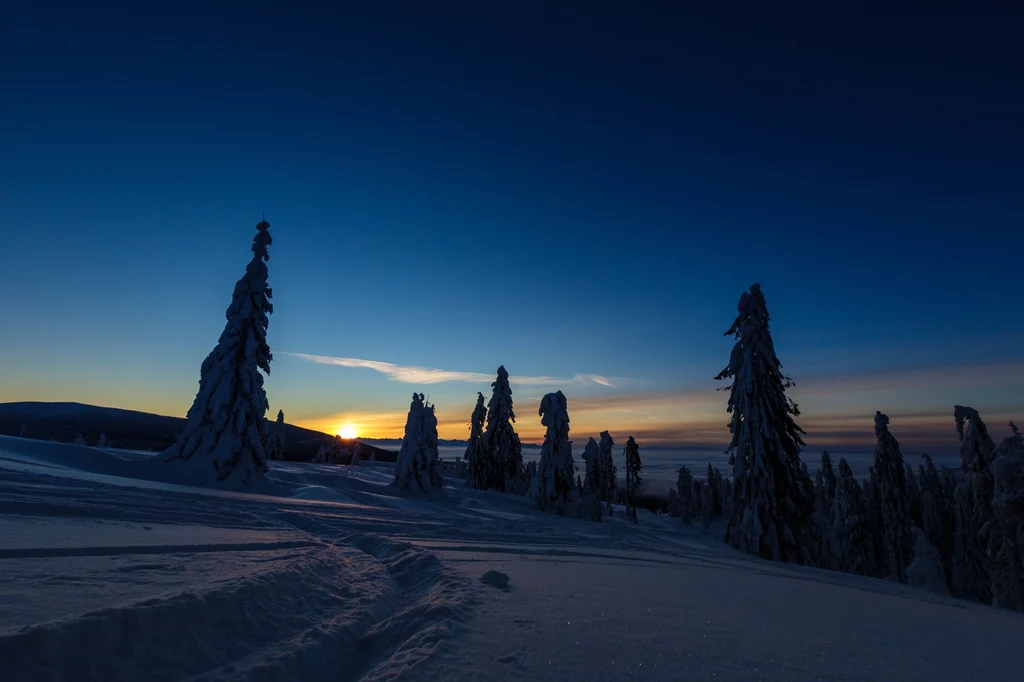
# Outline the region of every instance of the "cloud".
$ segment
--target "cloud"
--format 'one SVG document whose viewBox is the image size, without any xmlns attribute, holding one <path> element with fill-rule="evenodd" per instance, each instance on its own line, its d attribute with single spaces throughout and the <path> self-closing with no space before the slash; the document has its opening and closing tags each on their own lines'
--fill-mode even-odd
<svg viewBox="0 0 1024 682">
<path fill-rule="evenodd" d="M 449 370 L 396 364 L 387 362 L 361 359 L 286 352 L 279 352 L 278 355 L 285 355 L 320 364 L 354 368 L 367 368 L 385 375 L 391 380 L 411 384 L 433 384 L 449 382 L 490 383 L 494 381 L 494 374 Z M 570 378 L 564 378 L 545 376 L 513 376 L 511 382 L 516 385 L 554 386 L 572 384 L 596 384 L 607 387 L 615 387 L 613 381 L 605 376 L 593 374 L 577 374 Z"/>
</svg>

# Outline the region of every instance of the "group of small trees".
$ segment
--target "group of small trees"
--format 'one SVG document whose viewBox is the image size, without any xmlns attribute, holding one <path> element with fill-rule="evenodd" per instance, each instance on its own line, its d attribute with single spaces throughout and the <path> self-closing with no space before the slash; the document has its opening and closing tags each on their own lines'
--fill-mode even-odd
<svg viewBox="0 0 1024 682">
<path fill-rule="evenodd" d="M 521 441 L 515 430 L 515 416 L 508 372 L 501 365 L 497 371 L 496 379 L 492 384 L 492 394 L 485 410 L 483 394 L 478 394 L 477 403 L 471 418 L 470 437 L 466 452 L 463 458 L 467 482 L 470 487 L 481 490 L 493 489 L 500 492 L 513 491 L 523 493 L 525 487 L 522 479 L 526 474 L 523 466 Z"/>
</svg>

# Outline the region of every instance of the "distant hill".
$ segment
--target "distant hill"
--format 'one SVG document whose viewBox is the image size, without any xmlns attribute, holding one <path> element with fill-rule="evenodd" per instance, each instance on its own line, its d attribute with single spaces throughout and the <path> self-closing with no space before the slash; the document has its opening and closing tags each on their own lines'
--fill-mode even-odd
<svg viewBox="0 0 1024 682">
<path fill-rule="evenodd" d="M 53 440 L 72 443 L 78 434 L 82 435 L 88 445 L 96 445 L 102 432 L 112 447 L 124 449 L 162 451 L 171 445 L 185 425 L 185 419 L 136 411 L 74 403 L 17 402 L 13 403 L 0 403 L 0 435 L 19 436 L 40 440 Z M 285 423 L 285 460 L 309 461 L 323 445 L 330 444 L 335 439 L 331 435 Z M 398 453 L 360 440 L 362 457 L 366 460 L 373 453 L 377 461 L 394 461 Z M 355 441 L 344 441 L 349 444 Z"/>
</svg>

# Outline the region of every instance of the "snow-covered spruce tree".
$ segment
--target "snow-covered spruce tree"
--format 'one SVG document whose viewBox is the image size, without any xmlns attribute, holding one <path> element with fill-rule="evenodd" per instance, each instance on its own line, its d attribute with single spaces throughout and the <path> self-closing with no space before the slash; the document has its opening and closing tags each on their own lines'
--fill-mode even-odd
<svg viewBox="0 0 1024 682">
<path fill-rule="evenodd" d="M 914 559 L 907 568 L 907 584 L 936 593 L 949 595 L 948 580 L 939 553 L 928 540 L 926 535 L 922 529 L 915 526 L 912 530 L 915 540 Z"/>
<path fill-rule="evenodd" d="M 83 446 L 87 445 L 82 433 L 78 433 L 73 441 L 74 446 L 75 445 Z"/>
<path fill-rule="evenodd" d="M 701 517 L 702 527 L 706 529 L 710 528 L 711 521 L 714 516 L 714 502 L 715 492 L 713 487 L 707 479 L 702 483 L 701 492 Z"/>
<path fill-rule="evenodd" d="M 279 410 L 275 425 L 274 433 L 275 455 L 275 459 L 284 460 L 284 453 L 286 445 L 285 424 L 283 410 Z"/>
<path fill-rule="evenodd" d="M 600 435 L 599 447 L 602 489 L 602 498 L 606 503 L 609 516 L 612 516 L 612 505 L 617 487 L 617 469 L 614 462 L 613 451 L 614 442 L 608 431 L 603 431 Z"/>
<path fill-rule="evenodd" d="M 272 291 L 268 284 L 268 248 L 272 243 L 268 221 L 258 223 L 252 247 L 253 257 L 247 266 L 245 275 L 236 283 L 231 303 L 226 312 L 227 323 L 216 346 L 202 363 L 198 394 L 187 414 L 187 422 L 181 438 L 160 455 L 164 462 L 189 461 L 219 481 L 231 479 L 246 485 L 260 478 L 269 470 L 261 436 L 268 404 L 262 373 L 269 374 L 272 357 L 267 341 L 268 316 L 273 312 Z"/>
<path fill-rule="evenodd" d="M 878 492 L 877 477 L 873 466 L 869 468 L 868 477 L 862 481 L 862 490 L 866 514 L 869 524 L 871 541 L 870 546 L 872 557 L 869 562 L 873 569 L 872 577 L 885 578 L 888 574 L 888 557 L 885 549 L 884 532 L 881 509 Z"/>
<path fill-rule="evenodd" d="M 986 425 L 976 410 L 970 407 L 956 405 L 954 409 L 954 417 L 960 442 L 961 468 L 965 478 L 969 483 L 973 498 L 971 501 L 973 529 L 981 547 L 991 551 L 985 553 L 998 554 L 998 548 L 989 546 L 1000 541 L 1000 536 L 989 536 L 988 531 L 994 529 L 990 524 L 994 516 L 992 505 L 994 490 L 994 480 L 990 467 L 994 459 L 995 444 L 989 435 Z"/>
<path fill-rule="evenodd" d="M 720 497 L 722 505 L 722 515 L 726 517 L 730 512 L 732 500 L 732 485 L 730 479 L 722 477 L 716 468 L 716 473 L 718 476 L 720 487 Z"/>
<path fill-rule="evenodd" d="M 989 557 L 992 575 L 993 606 L 1024 612 L 1024 440 L 1011 421 L 1014 435 L 1006 438 L 995 451 L 995 460 L 991 467 L 994 478 L 994 528 L 991 534 L 1000 536 L 1001 542 L 993 544 L 992 549 L 996 552 Z"/>
<path fill-rule="evenodd" d="M 991 581 L 986 565 L 986 559 L 979 538 L 975 532 L 973 502 L 974 496 L 971 487 L 971 479 L 967 478 L 955 489 L 956 526 L 952 564 L 952 592 L 954 596 L 987 604 L 992 602 Z"/>
<path fill-rule="evenodd" d="M 875 552 L 870 521 L 866 502 L 861 485 L 856 480 L 850 467 L 843 457 L 839 462 L 839 474 L 829 522 L 832 534 L 831 544 L 836 568 L 841 571 L 867 576 L 875 575 Z"/>
<path fill-rule="evenodd" d="M 484 442 L 484 423 L 487 413 L 484 403 L 484 397 L 482 393 L 478 393 L 477 403 L 471 416 L 470 427 L 470 434 L 466 450 L 463 457 L 466 466 L 467 486 L 476 489 L 485 489 L 492 478 L 490 471 L 490 459 L 487 454 Z"/>
<path fill-rule="evenodd" d="M 728 449 L 733 470 L 733 501 L 724 541 L 735 547 L 771 560 L 804 563 L 809 562 L 811 522 L 814 500 L 805 498 L 799 453 L 803 430 L 793 421 L 800 411 L 785 391 L 794 383 L 781 372 L 782 365 L 777 358 L 769 328 L 770 315 L 759 284 L 755 284 L 739 300 L 737 317 L 726 333 L 737 338 L 729 363 L 715 379 L 732 379 L 728 404 L 732 439 Z"/>
<path fill-rule="evenodd" d="M 105 432 L 101 432 L 96 447 L 101 448 L 107 447 L 108 445 L 106 437 Z"/>
<path fill-rule="evenodd" d="M 902 583 L 906 583 L 906 569 L 914 557 L 914 540 L 912 532 L 911 506 L 906 478 L 906 469 L 898 442 L 888 430 L 889 418 L 880 412 L 875 413 L 875 431 L 878 441 L 875 448 L 873 470 L 876 476 L 876 483 L 882 521 L 888 572 L 887 577 Z"/>
<path fill-rule="evenodd" d="M 573 512 L 577 505 L 577 491 L 575 479 L 575 466 L 572 455 L 571 443 L 568 438 L 569 422 L 566 399 L 562 391 L 544 395 L 538 412 L 542 419 L 542 423 L 547 429 L 541 452 L 533 493 L 540 509 L 562 515 Z"/>
<path fill-rule="evenodd" d="M 923 454 L 924 463 L 919 468 L 919 477 L 921 493 L 921 527 L 931 545 L 939 553 L 948 584 L 951 588 L 951 575 L 955 528 L 955 500 L 947 498 L 944 487 L 942 477 L 936 469 L 930 456 Z"/>
<path fill-rule="evenodd" d="M 815 503 L 816 511 L 826 516 L 830 514 L 835 495 L 837 480 L 829 452 L 825 450 L 822 455 L 821 466 L 815 478 Z"/>
<path fill-rule="evenodd" d="M 642 482 L 642 464 L 639 452 L 639 448 L 633 437 L 629 435 L 624 451 L 626 474 L 627 511 L 631 516 L 635 524 L 638 523 L 637 514 L 637 504 L 640 486 Z"/>
<path fill-rule="evenodd" d="M 357 441 L 353 442 L 351 459 L 350 461 L 350 465 L 359 466 L 361 462 L 361 444 Z"/>
<path fill-rule="evenodd" d="M 922 529 L 921 506 L 921 493 L 918 482 L 911 465 L 907 462 L 905 465 L 905 477 L 908 493 L 908 498 L 910 505 L 910 512 L 912 523 Z M 915 538 L 915 551 L 916 553 L 917 541 Z"/>
<path fill-rule="evenodd" d="M 603 508 L 601 497 L 603 487 L 601 479 L 601 468 L 599 444 L 591 437 L 587 442 L 583 455 L 586 477 L 583 483 L 583 488 L 581 504 L 581 513 L 588 516 L 594 521 L 601 521 Z"/>
<path fill-rule="evenodd" d="M 425 402 L 423 394 L 413 393 L 405 430 L 403 442 L 396 460 L 394 485 L 403 493 L 415 498 L 438 500 L 444 495 L 444 467 L 439 455 L 438 446 L 437 423 L 434 406 Z"/>
<path fill-rule="evenodd" d="M 328 464 L 330 457 L 330 448 L 326 445 L 321 445 L 317 452 L 311 460 L 311 463 L 320 464 Z"/>
<path fill-rule="evenodd" d="M 669 489 L 668 512 L 669 516 L 676 518 L 680 518 L 679 496 L 676 487 L 670 487 Z"/>
<path fill-rule="evenodd" d="M 711 513 L 713 517 L 720 517 L 723 512 L 723 505 L 721 495 L 721 485 L 722 477 L 720 472 L 709 463 L 707 470 L 707 482 L 710 489 L 711 501 Z"/>
<path fill-rule="evenodd" d="M 686 466 L 681 466 L 677 472 L 677 484 L 676 488 L 679 495 L 679 509 L 680 517 L 684 523 L 691 524 L 696 515 L 699 513 L 694 494 L 694 480 L 692 475 Z"/>
<path fill-rule="evenodd" d="M 493 468 L 491 472 L 492 478 L 488 486 L 504 493 L 507 480 L 514 478 L 522 465 L 522 449 L 520 439 L 514 428 L 515 417 L 513 409 L 512 394 L 509 383 L 509 376 L 504 367 L 499 366 L 496 379 L 492 384 L 493 391 L 488 405 L 486 429 L 484 435 L 487 455 Z"/>
</svg>

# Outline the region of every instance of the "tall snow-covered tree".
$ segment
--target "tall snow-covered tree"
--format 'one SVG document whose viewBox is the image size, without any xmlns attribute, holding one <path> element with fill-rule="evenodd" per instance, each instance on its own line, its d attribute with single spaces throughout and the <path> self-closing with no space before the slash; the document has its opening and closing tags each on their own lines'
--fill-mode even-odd
<svg viewBox="0 0 1024 682">
<path fill-rule="evenodd" d="M 935 468 L 932 459 L 926 454 L 922 454 L 923 463 L 919 468 L 919 478 L 921 494 L 921 526 L 930 544 L 939 553 L 948 584 L 951 573 L 955 530 L 955 501 L 947 497 L 942 476 Z"/>
<path fill-rule="evenodd" d="M 484 436 L 484 424 L 487 413 L 482 392 L 478 394 L 478 399 L 470 421 L 470 434 L 466 450 L 463 456 L 466 465 L 467 483 L 471 488 L 480 489 L 485 489 L 494 478 L 490 470 L 491 461 L 486 451 Z"/>
<path fill-rule="evenodd" d="M 599 444 L 591 437 L 586 444 L 583 456 L 586 477 L 583 483 L 583 488 L 581 504 L 581 512 L 590 516 L 592 521 L 601 521 L 603 508 L 601 497 L 603 486 L 601 478 L 601 468 Z"/>
<path fill-rule="evenodd" d="M 921 513 L 921 503 L 922 505 L 921 493 L 917 479 L 910 463 L 905 463 L 905 477 L 908 493 L 908 498 L 910 505 L 910 512 L 912 523 L 918 527 L 923 528 Z M 919 543 L 915 537 L 915 554 L 918 552 L 917 547 Z"/>
<path fill-rule="evenodd" d="M 1000 542 L 991 544 L 992 553 L 989 558 L 992 576 L 993 606 L 1024 612 L 1024 440 L 1011 421 L 1014 435 L 1007 437 L 995 451 L 995 458 L 991 467 L 994 481 L 994 506 L 995 516 L 992 522 L 996 526 L 990 534 L 999 536 Z"/>
<path fill-rule="evenodd" d="M 444 488 L 444 467 L 439 455 L 438 445 L 437 424 L 434 406 L 426 402 L 423 394 L 414 393 L 412 399 L 404 434 L 403 442 L 396 460 L 394 483 L 400 491 L 412 497 L 437 500 L 443 496 Z"/>
<path fill-rule="evenodd" d="M 971 506 L 973 533 L 977 536 L 980 546 L 990 551 L 985 553 L 998 554 L 998 549 L 989 546 L 1002 540 L 999 535 L 990 536 L 988 531 L 996 529 L 990 523 L 994 517 L 993 505 L 994 479 L 990 468 L 995 458 L 995 444 L 989 435 L 987 427 L 977 411 L 970 407 L 956 405 L 954 409 L 954 417 L 960 442 L 961 467 L 972 494 Z"/>
<path fill-rule="evenodd" d="M 569 428 L 566 397 L 560 391 L 543 396 L 539 411 L 546 433 L 535 478 L 533 492 L 540 509 L 563 515 L 573 512 L 577 504 L 577 490 L 575 480 L 575 465 L 573 460 L 571 443 L 568 438 Z"/>
<path fill-rule="evenodd" d="M 633 437 L 629 435 L 624 451 L 626 474 L 627 510 L 630 514 L 635 524 L 638 523 L 637 516 L 637 505 L 640 487 L 642 483 L 642 463 L 640 457 L 639 448 Z"/>
<path fill-rule="evenodd" d="M 841 571 L 867 576 L 874 575 L 875 552 L 870 521 L 866 502 L 861 486 L 854 477 L 852 470 L 844 458 L 839 460 L 839 474 L 829 523 L 832 533 L 832 550 L 836 567 Z"/>
<path fill-rule="evenodd" d="M 359 466 L 361 462 L 361 445 L 358 441 L 354 441 L 352 445 L 352 452 L 351 456 L 350 465 Z"/>
<path fill-rule="evenodd" d="M 252 247 L 253 257 L 247 266 L 245 275 L 236 283 L 231 303 L 226 312 L 227 323 L 216 346 L 202 363 L 198 394 L 187 414 L 187 422 L 181 437 L 160 455 L 165 462 L 185 461 L 195 466 L 202 476 L 210 475 L 218 481 L 232 480 L 247 484 L 261 478 L 269 470 L 262 437 L 268 403 L 264 387 L 263 373 L 269 374 L 272 357 L 267 341 L 268 316 L 273 312 L 272 291 L 268 284 L 268 248 L 272 243 L 268 221 L 258 223 Z"/>
<path fill-rule="evenodd" d="M 612 505 L 617 487 L 617 470 L 613 456 L 614 441 L 608 431 L 602 431 L 600 435 L 599 447 L 602 490 L 602 499 L 606 502 L 608 514 L 612 515 Z"/>
<path fill-rule="evenodd" d="M 906 583 L 906 569 L 914 557 L 914 540 L 912 531 L 911 506 L 906 479 L 906 469 L 898 442 L 889 431 L 889 417 L 876 411 L 875 420 L 875 432 L 878 440 L 874 452 L 873 470 L 876 476 L 878 498 L 883 526 L 883 533 L 889 578 Z"/>
<path fill-rule="evenodd" d="M 732 379 L 728 404 L 732 439 L 728 449 L 733 470 L 733 502 L 724 540 L 733 546 L 768 559 L 791 562 L 808 562 L 813 499 L 807 499 L 802 482 L 800 451 L 803 431 L 792 418 L 800 414 L 797 406 L 785 393 L 794 384 L 782 371 L 769 328 L 770 316 L 759 284 L 755 284 L 739 298 L 737 317 L 726 334 L 736 338 L 729 363 L 715 379 Z"/>
<path fill-rule="evenodd" d="M 492 396 L 488 403 L 487 422 L 484 438 L 487 455 L 491 462 L 492 481 L 487 485 L 504 493 L 507 480 L 516 477 L 522 464 L 522 449 L 520 439 L 514 428 L 515 418 L 508 372 L 501 365 L 497 371 L 496 381 L 492 383 Z"/>
<path fill-rule="evenodd" d="M 283 460 L 286 445 L 285 424 L 283 410 L 279 410 L 275 424 L 274 435 L 275 459 Z"/>
<path fill-rule="evenodd" d="M 815 478 L 815 501 L 816 511 L 826 516 L 830 514 L 835 495 L 837 480 L 829 452 L 825 450 L 822 455 L 821 466 Z"/>
<path fill-rule="evenodd" d="M 686 466 L 682 466 L 677 471 L 677 484 L 676 489 L 679 496 L 679 511 L 680 517 L 684 523 L 691 524 L 693 520 L 700 511 L 694 493 L 694 480 L 692 475 Z"/>
</svg>

